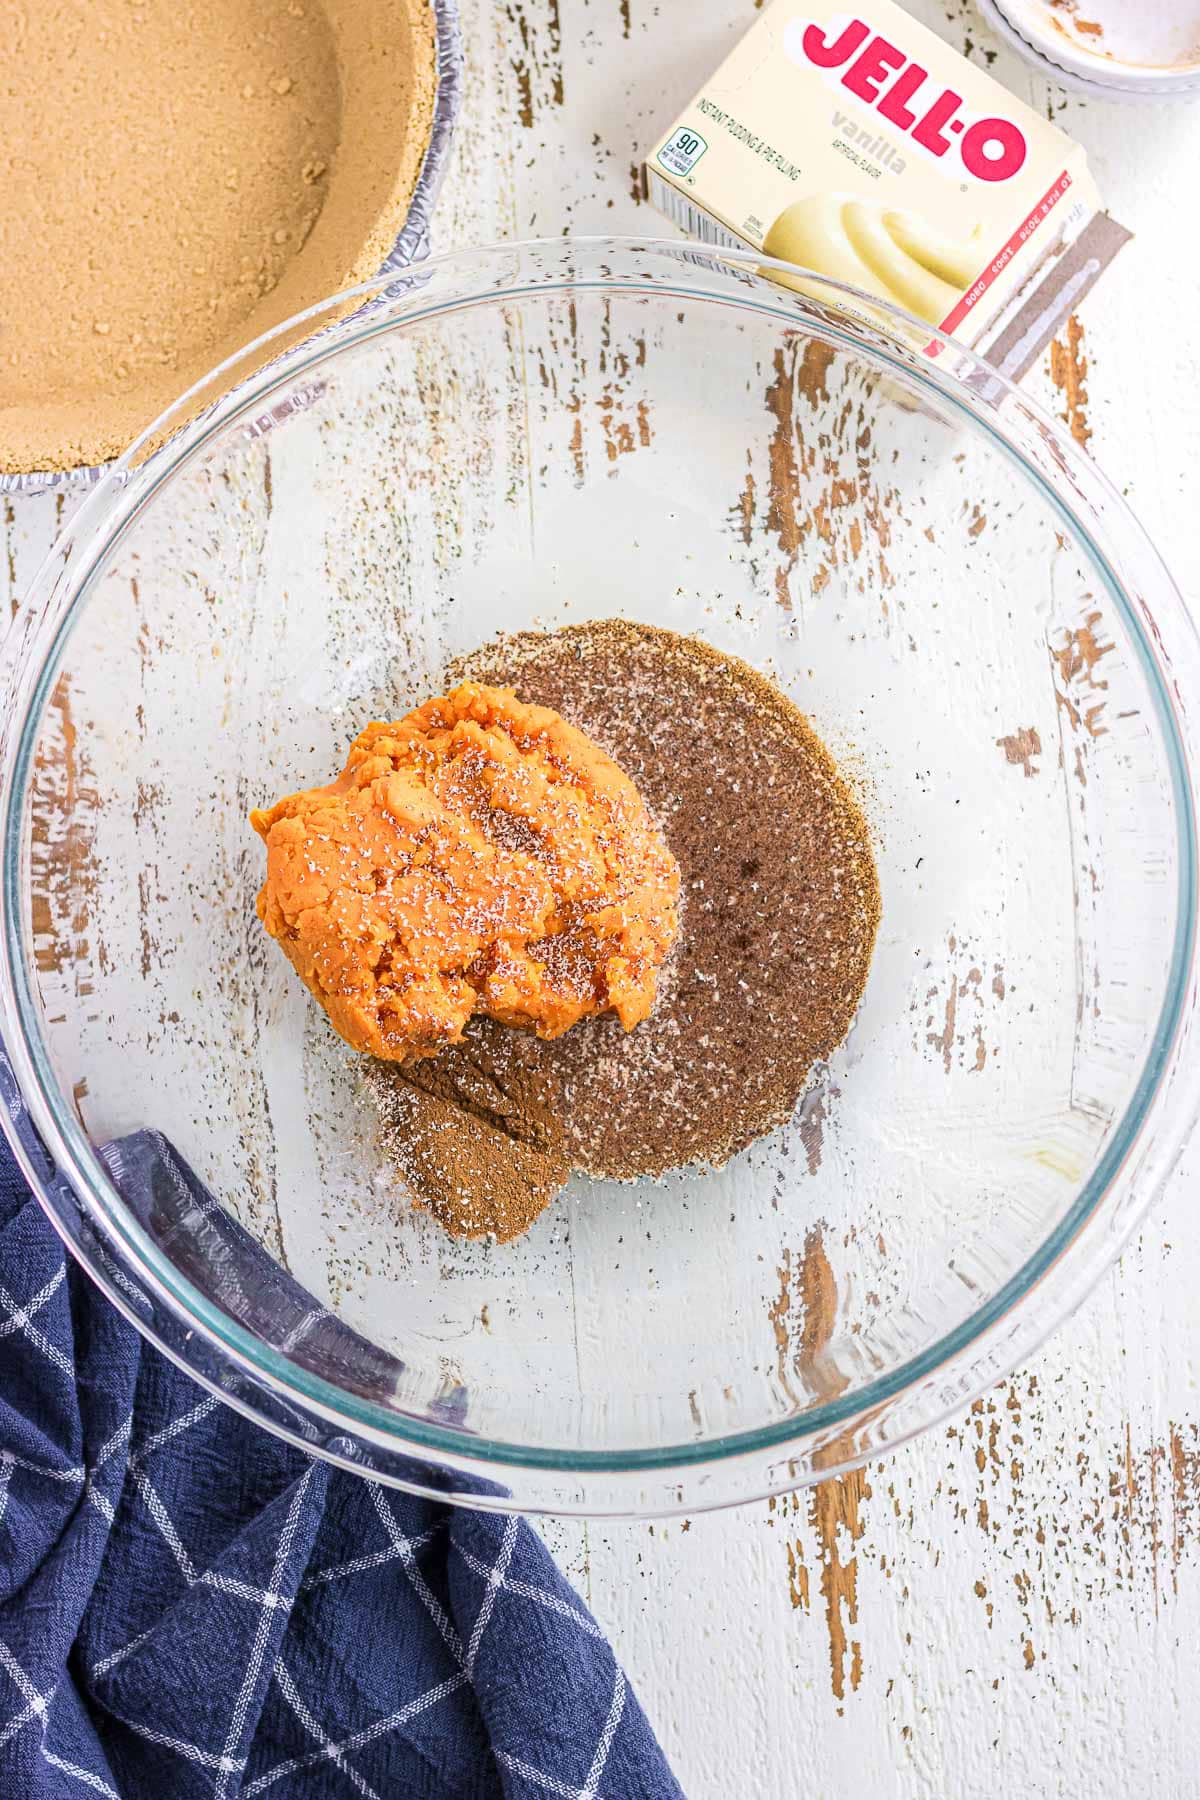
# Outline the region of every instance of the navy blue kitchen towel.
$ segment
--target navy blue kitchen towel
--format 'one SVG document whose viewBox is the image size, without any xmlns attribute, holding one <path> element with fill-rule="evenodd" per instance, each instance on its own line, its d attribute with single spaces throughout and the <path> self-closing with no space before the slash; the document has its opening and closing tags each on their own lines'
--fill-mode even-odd
<svg viewBox="0 0 1200 1800">
<path fill-rule="evenodd" d="M 203 1391 L 143 1339 L 73 1264 L 0 1140 L 0 1794 L 18 1800 L 191 1800 L 244 1800 L 269 1793 L 276 1800 L 493 1800 L 662 1800 L 682 1794 L 603 1635 L 527 1524 L 515 1517 L 437 1505 L 326 1465 L 256 1427 Z M 172 1158 L 171 1183 L 196 1180 L 162 1139 L 141 1133 L 124 1165 L 148 1181 Z M 20 1107 L 4 1081 L 8 1110 Z"/>
</svg>

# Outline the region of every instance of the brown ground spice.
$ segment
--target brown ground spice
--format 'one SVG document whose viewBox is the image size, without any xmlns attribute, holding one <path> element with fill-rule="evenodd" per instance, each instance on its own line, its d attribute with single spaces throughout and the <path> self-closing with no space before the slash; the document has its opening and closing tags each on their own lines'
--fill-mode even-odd
<svg viewBox="0 0 1200 1800">
<path fill-rule="evenodd" d="M 558 1118 L 564 1163 L 592 1174 L 634 1179 L 695 1162 L 716 1165 L 791 1117 L 815 1064 L 828 1057 L 847 1033 L 865 985 L 880 914 L 880 893 L 866 821 L 827 751 L 797 708 L 747 664 L 675 633 L 619 621 L 603 621 L 552 633 L 497 640 L 453 667 L 450 676 L 515 687 L 521 698 L 552 707 L 594 739 L 630 775 L 663 829 L 682 872 L 680 934 L 650 1018 L 628 1035 L 614 1020 L 589 1021 L 550 1043 L 516 1032 L 502 1037 L 506 1077 Z M 476 1143 L 470 1087 L 474 1048 L 444 1051 L 436 1062 L 445 1107 L 456 1107 L 464 1151 Z M 449 1218 L 420 1186 L 421 1139 L 434 1130 L 412 1107 L 398 1139 L 394 1118 L 387 1134 L 397 1164 L 423 1204 Z M 521 1137 L 506 1130 L 490 1149 L 510 1158 Z M 438 1115 L 437 1128 L 454 1137 L 453 1110 Z M 514 1235 L 506 1209 L 495 1234 Z M 489 1193 L 502 1178 L 489 1166 Z"/>
<path fill-rule="evenodd" d="M 478 1018 L 469 1025 L 464 1041 L 433 1057 L 403 1065 L 373 1059 L 367 1066 L 367 1086 L 378 1110 L 389 1152 L 418 1206 L 430 1211 L 451 1235 L 469 1237 L 492 1234 L 502 1243 L 524 1233 L 562 1186 L 569 1174 L 560 1116 L 538 1071 L 512 1052 L 531 1040 L 488 1019 Z"/>
</svg>

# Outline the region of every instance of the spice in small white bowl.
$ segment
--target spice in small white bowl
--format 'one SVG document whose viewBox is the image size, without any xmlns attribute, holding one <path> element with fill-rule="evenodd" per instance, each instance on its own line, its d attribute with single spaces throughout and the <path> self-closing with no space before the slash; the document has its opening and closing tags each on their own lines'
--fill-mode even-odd
<svg viewBox="0 0 1200 1800">
<path fill-rule="evenodd" d="M 1067 86 L 1105 98 L 1164 98 L 1200 96 L 1200 0 L 978 0 L 982 13 L 1007 41 Z"/>
</svg>

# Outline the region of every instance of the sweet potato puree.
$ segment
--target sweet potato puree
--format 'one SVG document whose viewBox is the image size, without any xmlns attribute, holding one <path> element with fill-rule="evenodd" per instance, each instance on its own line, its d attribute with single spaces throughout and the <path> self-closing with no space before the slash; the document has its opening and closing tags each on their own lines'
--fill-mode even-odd
<svg viewBox="0 0 1200 1800">
<path fill-rule="evenodd" d="M 658 974 L 677 932 L 678 867 L 633 783 L 605 753 L 551 709 L 522 704 L 511 690 L 466 683 L 392 723 L 372 723 L 354 740 L 343 773 L 331 784 L 296 793 L 250 816 L 267 849 L 267 876 L 258 899 L 258 914 L 343 1038 L 357 1050 L 394 1061 L 428 1055 L 459 1039 L 474 1011 L 553 1039 L 589 1015 L 611 1012 L 630 1030 L 649 1014 Z"/>
</svg>

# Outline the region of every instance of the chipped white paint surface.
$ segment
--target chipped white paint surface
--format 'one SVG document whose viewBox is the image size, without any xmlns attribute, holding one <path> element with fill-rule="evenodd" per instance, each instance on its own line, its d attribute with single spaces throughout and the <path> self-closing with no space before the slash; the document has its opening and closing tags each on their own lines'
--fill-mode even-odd
<svg viewBox="0 0 1200 1800">
<path fill-rule="evenodd" d="M 1189 1203 L 1200 1153 L 1191 1153 L 1123 1262 L 1037 1359 L 961 1420 L 863 1473 L 786 1501 L 663 1526 L 545 1525 L 545 1536 L 615 1642 L 691 1796 L 952 1796 L 1118 1796 L 1152 1781 L 1165 1796 L 1200 1796 L 1195 1697 L 1200 1688 L 1200 1395 L 1196 1394 L 1200 1249 Z M 754 15 L 736 0 L 651 5 L 644 0 L 463 0 L 470 65 L 457 153 L 437 219 L 440 246 L 541 233 L 660 229 L 636 198 L 633 173 L 645 147 Z M 1195 529 L 1200 393 L 1193 328 L 1200 255 L 1182 228 L 1189 173 L 1200 151 L 1200 107 L 1126 109 L 1067 98 L 995 46 L 970 6 L 911 0 L 912 9 L 1023 95 L 1084 142 L 1111 209 L 1139 235 L 1086 306 L 1083 338 L 1062 345 L 1028 386 L 1069 421 L 1133 501 L 1188 594 L 1200 593 L 1200 542 Z M 1 515 L 0 588 L 16 606 L 62 512 L 53 498 L 6 504 Z"/>
</svg>

